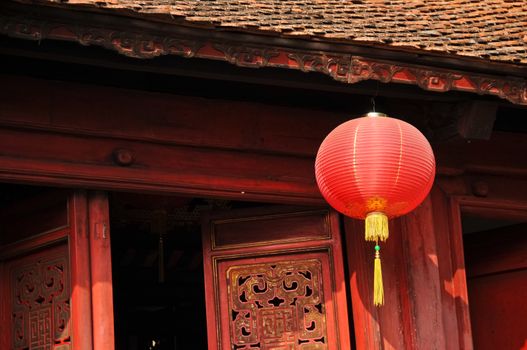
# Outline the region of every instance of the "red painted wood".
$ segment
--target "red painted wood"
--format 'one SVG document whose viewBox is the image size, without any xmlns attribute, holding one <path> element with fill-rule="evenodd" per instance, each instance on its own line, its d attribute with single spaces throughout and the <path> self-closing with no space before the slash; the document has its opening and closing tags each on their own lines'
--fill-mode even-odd
<svg viewBox="0 0 527 350">
<path fill-rule="evenodd" d="M 527 137 L 522 133 L 494 132 L 490 141 L 476 140 L 469 142 L 465 140 L 458 140 L 450 142 L 446 142 L 434 148 L 437 163 L 444 167 L 452 168 L 458 171 L 467 172 L 496 174 L 523 175 L 527 174 L 527 165 L 518 159 L 523 159 L 522 153 L 527 147 Z M 440 167 L 438 173 L 444 172 Z"/>
<path fill-rule="evenodd" d="M 522 269 L 527 269 L 527 236 L 525 233 L 527 229 L 527 224 L 517 224 L 502 228 L 494 229 L 482 232 L 466 234 L 464 238 L 465 256 L 467 268 L 467 278 L 471 279 L 480 276 Z M 527 214 L 524 212 L 523 220 L 527 222 Z"/>
<path fill-rule="evenodd" d="M 0 277 L 1 284 L 5 286 L 6 298 L 2 300 L 7 318 L 6 326 L 9 330 L 6 343 L 6 349 L 23 349 L 44 348 L 49 349 L 56 348 L 73 349 L 74 345 L 71 338 L 71 322 L 72 316 L 69 305 L 71 292 L 70 273 L 68 258 L 68 248 L 66 240 L 45 248 L 19 254 L 3 263 L 4 267 L 4 275 Z M 31 292 L 24 290 L 29 288 Z M 45 301 L 40 303 L 39 299 Z"/>
<path fill-rule="evenodd" d="M 527 349 L 525 328 L 522 315 L 526 312 L 525 296 L 522 291 L 526 289 L 525 280 L 526 243 L 524 235 L 524 224 L 465 235 L 465 244 L 470 310 L 470 319 L 472 324 L 474 344 L 476 349 Z M 462 214 L 486 218 L 523 222 L 527 221 L 527 202 L 516 197 L 508 200 L 502 197 L 480 198 L 463 196 L 455 199 L 454 204 Z M 511 187 L 511 193 L 516 184 L 510 181 L 501 188 Z M 459 219 L 459 230 L 461 230 L 460 214 Z"/>
<path fill-rule="evenodd" d="M 450 293 L 454 298 L 456 303 L 456 311 L 458 326 L 458 332 L 460 340 L 460 348 L 469 350 L 473 349 L 472 331 L 471 329 L 467 283 L 464 255 L 463 236 L 461 218 L 462 199 L 451 197 L 449 201 L 449 223 L 452 269 L 451 285 L 448 285 Z"/>
<path fill-rule="evenodd" d="M 4 280 L 8 278 L 6 272 L 5 267 L 5 263 L 2 261 L 0 261 L 0 281 L 3 283 L 0 283 L 0 349 L 9 349 L 10 343 L 11 334 L 10 325 L 11 324 L 9 315 L 7 309 L 7 303 L 10 294 L 8 289 L 8 285 Z"/>
<path fill-rule="evenodd" d="M 440 275 L 439 264 L 438 253 L 434 223 L 433 204 L 429 196 L 416 210 L 410 213 L 402 219 L 403 231 L 402 239 L 408 271 L 409 281 L 409 292 L 412 297 L 410 303 L 412 320 L 416 328 L 414 336 L 415 349 L 433 348 L 446 349 L 446 334 L 443 323 L 443 299 L 445 295 L 441 293 L 443 286 L 443 280 Z"/>
<path fill-rule="evenodd" d="M 113 293 L 112 280 L 111 259 L 110 232 L 108 202 L 107 194 L 103 192 L 91 192 L 88 197 L 89 236 L 90 252 L 91 283 L 92 307 L 93 337 L 93 350 L 110 350 L 114 349 L 114 329 L 113 306 Z"/>
<path fill-rule="evenodd" d="M 62 191 L 44 191 L 43 193 L 11 203 L 6 207 L 0 209 L 0 244 L 7 244 L 18 241 L 28 237 L 47 232 L 55 231 L 68 226 L 67 205 L 67 194 Z M 26 219 L 31 217 L 31 221 Z"/>
<path fill-rule="evenodd" d="M 239 220 L 225 220 L 220 222 L 216 221 L 214 225 L 214 238 L 213 243 L 215 248 L 233 248 L 233 246 L 244 246 L 261 242 L 268 244 L 273 241 L 280 242 L 286 242 L 303 241 L 329 238 L 331 235 L 330 228 L 326 220 L 327 214 L 327 210 L 309 211 L 304 210 L 297 215 L 286 214 L 282 216 L 278 214 L 267 218 L 263 218 L 258 221 L 258 225 L 254 225 L 255 222 Z M 291 230 L 292 226 L 296 230 Z"/>
<path fill-rule="evenodd" d="M 72 288 L 71 307 L 73 316 L 72 323 L 72 335 L 76 349 L 83 350 L 89 350 L 93 349 L 92 333 L 92 318 L 91 289 L 90 266 L 90 251 L 89 242 L 88 219 L 87 194 L 85 191 L 75 191 L 70 197 L 69 204 L 71 229 L 70 242 L 70 256 L 72 276 Z"/>
<path fill-rule="evenodd" d="M 281 199 L 285 201 L 301 201 L 305 203 L 322 203 L 320 195 L 316 186 L 313 171 L 313 160 L 307 158 L 287 157 L 267 154 L 254 154 L 236 151 L 163 145 L 152 143 L 123 141 L 107 138 L 87 138 L 79 136 L 42 132 L 27 132 L 20 130 L 0 129 L 0 147 L 3 151 L 0 157 L 0 178 L 12 180 L 16 179 L 34 182 L 42 182 L 64 186 L 80 186 L 117 189 L 137 189 L 161 192 L 186 193 L 240 198 L 245 197 L 256 199 Z M 113 164 L 112 157 L 114 149 L 124 148 L 133 150 L 136 161 L 132 165 L 124 167 Z"/>
<path fill-rule="evenodd" d="M 229 326 L 231 315 L 226 308 L 226 304 L 218 301 L 226 298 L 226 287 L 223 273 L 228 271 L 229 266 L 244 266 L 272 261 L 282 262 L 314 257 L 322 262 L 324 279 L 324 295 L 329 296 L 326 300 L 328 343 L 329 349 L 350 349 L 346 300 L 346 287 L 343 277 L 343 265 L 338 218 L 335 213 L 321 217 L 320 212 L 295 208 L 266 208 L 262 209 L 239 210 L 226 213 L 216 213 L 204 220 L 203 229 L 203 239 L 208 340 L 210 349 L 231 349 Z M 273 230 L 273 220 L 280 231 L 289 225 L 289 232 L 302 232 L 303 225 L 288 217 L 298 218 L 301 212 L 303 216 L 312 213 L 325 223 L 313 226 L 323 230 L 320 234 L 314 235 L 303 241 L 290 241 L 288 234 L 281 240 L 266 241 L 265 234 L 258 235 L 260 241 L 241 244 L 232 244 L 231 248 L 220 247 L 216 248 L 212 245 L 212 234 L 216 226 L 231 221 L 244 221 L 245 230 L 238 230 L 241 242 L 245 242 L 243 235 L 251 234 L 250 222 L 257 232 L 262 232 L 258 227 L 263 221 L 268 231 Z M 235 230 L 242 226 L 230 226 Z M 326 235 L 329 228 L 330 236 Z"/>
<path fill-rule="evenodd" d="M 123 139 L 170 144 L 201 146 L 249 151 L 261 151 L 308 156 L 314 155 L 322 138 L 336 126 L 347 119 L 346 115 L 327 111 L 249 102 L 202 98 L 98 86 L 83 85 L 69 82 L 49 81 L 4 75 L 0 79 L 10 89 L 4 89 L 0 95 L 0 124 L 30 126 L 34 128 L 97 136 L 107 136 Z"/>
<path fill-rule="evenodd" d="M 53 259 L 58 256 L 68 261 L 67 241 L 71 230 L 68 224 L 66 197 L 65 193 L 61 191 L 54 191 L 43 193 L 17 201 L 11 203 L 8 208 L 2 208 L 1 224 L 3 229 L 1 233 L 4 244 L 0 244 L 0 349 L 13 349 L 11 307 L 13 289 L 11 272 L 14 267 L 29 263 L 41 259 Z M 62 277 L 66 279 L 64 283 L 71 291 L 70 266 L 63 266 L 65 273 Z M 68 329 L 76 316 L 67 310 L 68 315 L 65 319 L 65 325 Z M 17 235 L 17 227 L 21 227 L 20 234 Z M 54 325 L 50 326 L 54 329 Z"/>
<path fill-rule="evenodd" d="M 381 244 L 381 257 L 385 290 L 385 306 L 376 309 L 372 302 L 373 278 L 373 245 L 364 241 L 364 222 L 346 219 L 345 226 L 350 276 L 350 286 L 353 306 L 356 342 L 358 349 L 382 348 L 387 349 L 426 349 L 430 348 L 443 349 L 471 349 L 471 342 L 466 341 L 465 336 L 470 336 L 470 323 L 464 323 L 468 317 L 468 310 L 466 294 L 466 281 L 458 277 L 465 267 L 458 262 L 463 259 L 462 245 L 457 248 L 450 234 L 458 234 L 461 241 L 461 231 L 451 231 L 450 211 L 448 197 L 436 186 L 422 205 L 409 214 L 391 222 L 390 227 L 390 237 L 386 243 Z"/>
<path fill-rule="evenodd" d="M 441 295 L 442 309 L 441 315 L 445 334 L 445 345 L 447 349 L 463 348 L 461 333 L 466 331 L 459 326 L 458 319 L 463 315 L 459 315 L 456 307 L 456 303 L 459 299 L 455 297 L 458 292 L 456 290 L 466 291 L 466 284 L 462 281 L 458 284 L 453 283 L 452 276 L 458 273 L 462 269 L 458 266 L 454 266 L 454 262 L 460 259 L 456 254 L 463 254 L 452 243 L 457 241 L 450 236 L 453 234 L 459 234 L 459 231 L 451 231 L 449 218 L 450 212 L 448 197 L 437 185 L 431 192 L 431 201 L 433 212 L 433 225 L 439 274 L 439 287 Z"/>
<path fill-rule="evenodd" d="M 74 187 L 181 193 L 196 195 L 236 198 L 244 191 L 247 199 L 298 203 L 322 204 L 313 176 L 313 159 L 317 148 L 327 132 L 350 116 L 320 111 L 263 104 L 179 96 L 113 88 L 8 76 L 1 76 L 5 85 L 10 87 L 0 95 L 0 150 L 0 180 Z M 520 162 L 527 140 L 524 136 L 495 133 L 489 142 L 454 142 L 435 146 L 439 174 L 456 174 L 474 170 L 494 173 L 527 174 L 527 168 Z M 123 149 L 130 152 L 134 161 L 126 167 L 113 162 L 116 149 Z"/>
<path fill-rule="evenodd" d="M 525 325 L 525 316 L 527 312 L 526 294 L 527 288 L 527 269 L 523 269 L 469 279 L 469 294 L 473 336 L 475 350 L 514 349 L 523 350 L 527 349 L 527 329 Z"/>
<path fill-rule="evenodd" d="M 345 233 L 345 238 L 350 278 L 349 285 L 351 296 L 356 346 L 357 350 L 381 348 L 382 340 L 378 319 L 377 310 L 373 306 L 373 296 L 372 292 L 373 280 L 373 258 L 372 249 L 368 243 L 364 241 L 364 222 L 362 221 L 346 218 L 344 227 Z"/>
<path fill-rule="evenodd" d="M 525 327 L 524 316 L 527 312 L 527 305 L 524 292 L 527 288 L 527 239 L 525 235 L 527 224 L 518 222 L 527 222 L 527 208 L 524 202 L 487 201 L 483 199 L 475 200 L 464 199 L 460 201 L 464 215 L 468 214 L 472 216 L 504 220 L 513 220 L 516 224 L 485 231 L 465 234 L 464 238 L 470 308 L 470 316 L 473 334 L 474 347 L 478 349 L 527 349 L 527 331 Z"/>
<path fill-rule="evenodd" d="M 406 265 L 402 251 L 401 232 L 400 220 L 391 220 L 390 225 L 390 237 L 388 241 L 381 244 L 381 257 L 385 297 L 385 305 L 381 307 L 374 307 L 373 302 L 373 281 L 374 243 L 364 241 L 364 221 L 349 219 L 345 218 L 345 225 L 347 254 L 350 273 L 350 286 L 353 309 L 355 334 L 357 349 L 371 349 L 375 348 L 392 349 L 413 349 L 412 329 L 414 329 L 413 318 L 409 317 L 408 308 L 408 283 L 406 275 Z"/>
<path fill-rule="evenodd" d="M 321 130 L 330 129 L 338 116 L 329 116 L 330 123 L 318 114 L 304 115 L 303 109 L 294 112 L 293 121 L 303 120 L 302 129 L 292 131 L 288 114 L 292 110 L 248 104 L 239 105 L 230 101 L 222 101 L 210 125 L 210 110 L 217 105 L 207 99 L 208 109 L 195 107 L 205 99 L 189 99 L 161 94 L 151 94 L 145 99 L 156 107 L 150 110 L 148 104 L 140 101 L 142 92 L 105 88 L 103 93 L 98 92 L 99 88 L 66 83 L 52 83 L 29 79 L 14 83 L 12 92 L 1 96 L 0 122 L 3 126 L 0 135 L 0 178 L 6 181 L 170 193 L 179 193 L 300 203 L 320 203 L 320 198 L 312 177 L 313 147 Z M 367 313 L 359 298 L 356 314 L 357 333 L 367 329 L 362 337 L 364 346 L 381 341 L 377 327 L 386 335 L 385 346 L 398 343 L 411 348 L 425 341 L 418 334 L 431 334 L 430 328 L 426 315 L 439 324 L 447 348 L 458 340 L 462 349 L 472 349 L 459 214 L 459 201 L 442 199 L 438 202 L 432 197 L 433 229 L 426 223 L 431 214 L 429 208 L 403 224 L 403 234 L 409 239 L 413 231 L 423 228 L 432 230 L 419 236 L 415 247 L 405 246 L 411 242 L 388 243 L 383 249 L 383 257 L 394 251 L 405 264 L 393 264 L 397 293 L 387 295 L 402 311 L 391 317 L 386 313 L 377 316 Z M 443 174 L 461 174 L 465 171 L 476 171 L 488 174 L 527 174 L 525 166 L 521 161 L 526 143 L 525 136 L 494 134 L 490 142 L 450 143 L 436 148 Z M 521 177 L 478 175 L 460 176 L 452 180 L 449 195 L 472 196 L 472 180 L 488 180 L 489 198 L 521 204 L 527 187 Z M 350 260 L 349 266 L 365 273 L 353 275 L 350 283 L 353 295 L 361 295 L 361 285 L 371 285 L 368 279 L 370 249 L 358 243 L 349 250 L 350 259 L 359 259 L 362 253 L 368 263 L 361 267 Z M 136 155 L 135 162 L 126 167 L 115 165 L 112 159 L 116 147 L 128 148 Z M 421 297 L 414 300 L 411 296 L 415 290 L 423 290 L 429 281 L 430 287 L 429 298 Z M 266 113 L 258 114 L 257 122 L 243 117 L 260 109 Z M 174 114 L 169 99 L 176 99 L 174 106 L 180 107 L 181 114 Z M 434 270 L 430 252 L 438 262 L 438 271 Z M 413 264 L 422 260 L 426 263 L 414 270 Z M 426 311 L 430 306 L 441 307 L 441 311 Z M 393 340 L 398 331 L 403 333 L 402 340 Z M 298 248 L 304 243 L 291 243 L 291 247 Z M 435 237 L 435 243 L 422 240 Z M 225 115 L 229 122 L 219 123 Z M 99 105 L 94 97 L 102 97 Z M 152 122 L 157 114 L 163 117 Z M 94 112 L 103 112 L 100 118 Z M 248 152 L 239 152 L 236 147 Z"/>
<path fill-rule="evenodd" d="M 64 228 L 60 228 L 55 231 L 47 232 L 44 234 L 38 235 L 1 246 L 0 247 L 0 260 L 5 260 L 37 250 L 41 248 L 53 245 L 68 239 L 70 232 L 69 226 Z"/>
<path fill-rule="evenodd" d="M 104 330 L 98 334 L 99 345 L 98 349 L 110 349 L 113 345 L 113 313 L 111 289 L 111 264 L 109 246 L 92 244 L 97 259 L 95 275 L 97 283 L 91 283 L 90 249 L 88 224 L 88 205 L 86 192 L 76 191 L 70 195 L 66 205 L 64 191 L 54 191 L 13 204 L 8 210 L 11 215 L 11 220 L 7 221 L 7 217 L 3 217 L 3 226 L 17 226 L 22 219 L 26 222 L 26 226 L 30 232 L 40 233 L 40 227 L 56 226 L 56 218 L 65 218 L 61 223 L 64 227 L 31 237 L 0 246 L 0 272 L 4 270 L 5 264 L 14 259 L 39 252 L 45 256 L 46 252 L 58 244 L 69 242 L 68 247 L 71 277 L 71 318 L 67 320 L 70 327 L 75 349 L 94 349 L 92 338 L 92 288 L 97 291 L 97 303 L 93 310 L 103 322 L 97 323 Z M 108 217 L 107 201 L 100 194 L 94 193 L 90 205 L 92 222 L 101 222 L 102 218 Z M 0 323 L 0 348 L 10 348 L 9 341 L 11 334 L 9 312 L 2 312 Z M 10 292 L 6 283 L 0 283 L 1 310 L 6 310 L 6 302 L 10 300 Z M 51 221 L 42 226 L 39 220 L 34 221 L 35 227 L 30 226 L 32 213 L 38 213 L 38 208 L 43 208 L 45 215 L 39 215 L 35 217 L 49 218 Z M 108 270 L 110 274 L 110 285 L 100 283 L 105 275 L 108 279 Z M 3 280 L 9 277 L 2 273 L 0 277 Z M 54 205 L 58 203 L 63 205 Z"/>
</svg>

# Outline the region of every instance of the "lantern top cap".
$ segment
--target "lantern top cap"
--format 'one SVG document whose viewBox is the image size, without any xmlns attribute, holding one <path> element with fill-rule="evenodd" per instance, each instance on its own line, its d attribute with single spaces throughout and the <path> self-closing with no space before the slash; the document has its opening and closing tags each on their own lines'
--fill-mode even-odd
<svg viewBox="0 0 527 350">
<path fill-rule="evenodd" d="M 387 117 L 387 115 L 383 113 L 375 112 L 369 112 L 364 116 L 369 117 Z"/>
</svg>

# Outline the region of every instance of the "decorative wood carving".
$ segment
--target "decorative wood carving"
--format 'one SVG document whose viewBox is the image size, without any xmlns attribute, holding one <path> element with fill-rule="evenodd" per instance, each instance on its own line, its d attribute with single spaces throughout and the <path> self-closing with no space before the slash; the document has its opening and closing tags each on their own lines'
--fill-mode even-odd
<svg viewBox="0 0 527 350">
<path fill-rule="evenodd" d="M 235 45 L 234 47 L 231 43 L 223 43 L 221 44 L 213 44 L 213 47 L 217 50 L 221 51 L 224 55 L 224 59 L 230 63 L 240 66 L 255 68 L 268 66 L 271 58 L 279 56 L 279 52 L 277 49 L 269 48 L 253 48 Z"/>
<path fill-rule="evenodd" d="M 203 222 L 203 239 L 208 340 L 209 349 L 226 350 L 339 350 L 350 349 L 344 275 L 340 240 L 338 216 L 334 213 L 326 213 L 325 217 L 320 212 L 290 207 L 270 207 L 238 210 L 214 214 Z M 221 225 L 228 234 L 230 244 L 219 249 L 213 249 L 213 234 Z M 291 236 L 301 234 L 307 230 L 319 232 L 305 240 L 290 240 Z M 244 239 L 248 234 L 255 237 L 251 243 Z M 289 234 L 277 239 L 281 235 L 274 235 L 274 231 Z M 312 219 L 298 220 L 313 215 Z"/>
<path fill-rule="evenodd" d="M 171 54 L 189 58 L 194 56 L 203 45 L 201 41 L 187 40 L 178 38 L 162 37 L 133 32 L 117 31 L 98 28 L 87 28 L 77 28 L 76 35 L 79 42 L 83 45 L 93 45 L 102 46 L 108 49 L 112 49 L 126 56 L 144 59 L 152 58 L 163 55 Z"/>
<path fill-rule="evenodd" d="M 71 349 L 70 326 L 70 281 L 68 256 L 65 249 L 61 249 L 59 254 L 51 255 L 47 253 L 22 259 L 13 264 L 10 275 L 12 292 L 12 336 L 14 349 L 62 350 Z"/>
<path fill-rule="evenodd" d="M 165 26 L 155 27 L 157 34 L 148 34 L 154 31 L 151 25 L 142 29 L 138 24 L 128 25 L 123 29 L 107 22 L 97 24 L 97 19 L 93 19 L 94 25 L 84 25 L 70 20 L 46 18 L 13 12 L 14 14 L 0 16 L 0 33 L 12 37 L 39 41 L 45 39 L 73 41 L 86 45 L 102 46 L 130 57 L 146 59 L 164 55 L 173 55 L 221 60 L 243 67 L 276 67 L 318 72 L 329 75 L 335 80 L 351 84 L 366 80 L 376 80 L 386 83 L 398 83 L 413 84 L 430 91 L 444 92 L 452 90 L 471 92 L 483 95 L 494 95 L 516 104 L 527 105 L 527 80 L 509 76 L 489 75 L 459 71 L 374 59 L 337 52 L 314 50 L 304 50 L 234 42 L 228 42 L 188 35 L 188 31 L 183 34 L 168 31 Z"/>
<path fill-rule="evenodd" d="M 320 261 L 314 259 L 265 263 L 232 267 L 228 270 L 229 298 L 229 306 L 232 314 L 231 329 L 231 342 L 234 349 L 327 349 L 326 319 L 322 283 L 322 267 Z"/>
</svg>

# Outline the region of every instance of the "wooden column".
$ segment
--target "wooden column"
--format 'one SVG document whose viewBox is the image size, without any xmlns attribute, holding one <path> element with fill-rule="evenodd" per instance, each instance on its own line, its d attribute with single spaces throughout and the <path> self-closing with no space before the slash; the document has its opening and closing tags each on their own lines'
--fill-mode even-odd
<svg viewBox="0 0 527 350">
<path fill-rule="evenodd" d="M 350 275 L 350 287 L 352 298 L 357 349 L 471 349 L 470 334 L 470 325 L 465 323 L 463 310 L 467 308 L 466 291 L 466 281 L 464 277 L 463 254 L 459 244 L 462 237 L 454 237 L 460 231 L 450 229 L 454 224 L 447 197 L 439 188 L 435 187 L 427 199 L 413 212 L 390 223 L 390 239 L 380 246 L 385 290 L 385 305 L 378 308 L 373 306 L 372 296 L 373 284 L 373 261 L 374 255 L 373 244 L 364 241 L 364 222 L 346 219 L 345 224 Z"/>
<path fill-rule="evenodd" d="M 92 333 L 91 294 L 90 259 L 90 251 L 88 231 L 88 214 L 87 193 L 84 191 L 77 191 L 71 195 L 69 202 L 69 212 L 71 229 L 70 238 L 70 256 L 72 276 L 72 289 L 71 304 L 73 317 L 72 320 L 72 330 L 74 342 L 76 349 L 83 350 L 93 350 Z"/>
<path fill-rule="evenodd" d="M 8 349 L 10 345 L 10 340 L 11 334 L 9 326 L 11 325 L 10 318 L 6 309 L 6 302 L 2 302 L 8 298 L 9 298 L 7 288 L 5 287 L 6 283 L 2 283 L 0 286 L 0 303 L 0 349 Z M 5 271 L 5 264 L 0 263 L 0 279 L 6 276 Z"/>
<path fill-rule="evenodd" d="M 109 214 L 107 193 L 98 191 L 96 192 L 91 192 L 88 197 L 89 222 L 90 232 L 89 238 L 91 261 L 90 259 L 91 273 L 92 311 L 93 327 L 93 350 L 110 350 L 114 349 L 114 329 L 113 306 L 113 294 L 111 260 L 110 231 L 108 213 Z"/>
</svg>

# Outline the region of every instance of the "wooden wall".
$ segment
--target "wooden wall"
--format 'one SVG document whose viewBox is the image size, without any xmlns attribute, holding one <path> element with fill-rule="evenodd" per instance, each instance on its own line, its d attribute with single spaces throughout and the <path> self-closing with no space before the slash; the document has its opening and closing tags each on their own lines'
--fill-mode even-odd
<svg viewBox="0 0 527 350">
<path fill-rule="evenodd" d="M 161 193 L 172 193 L 286 203 L 324 205 L 314 178 L 313 166 L 316 149 L 325 135 L 349 116 L 323 111 L 255 103 L 202 98 L 34 79 L 6 75 L 1 77 L 3 85 L 0 97 L 0 181 L 59 186 Z M 438 162 L 438 177 L 431 195 L 416 211 L 392 223 L 390 240 L 383 249 L 386 292 L 386 305 L 379 309 L 373 308 L 371 300 L 373 248 L 363 242 L 362 224 L 351 220 L 345 220 L 347 253 L 357 349 L 468 349 L 472 349 L 459 211 L 462 200 L 493 200 L 497 203 L 525 203 L 527 196 L 527 163 L 523 161 L 527 143 L 526 137 L 495 134 L 491 141 L 473 141 L 460 140 L 433 146 Z"/>
</svg>

